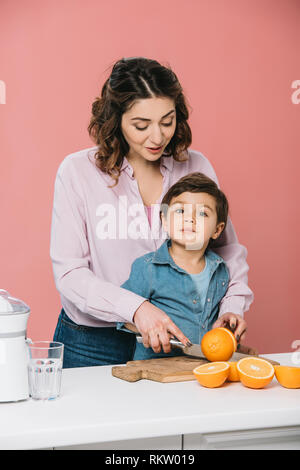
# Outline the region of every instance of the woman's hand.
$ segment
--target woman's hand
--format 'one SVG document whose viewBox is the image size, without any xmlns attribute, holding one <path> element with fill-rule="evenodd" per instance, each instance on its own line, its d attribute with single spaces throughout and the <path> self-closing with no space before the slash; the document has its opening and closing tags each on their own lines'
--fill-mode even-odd
<svg viewBox="0 0 300 470">
<path fill-rule="evenodd" d="M 171 337 L 175 337 L 180 341 L 186 345 L 190 343 L 188 339 L 169 317 L 166 313 L 148 301 L 144 301 L 136 311 L 133 317 L 133 321 L 141 335 L 142 335 L 144 347 L 152 347 L 153 351 L 157 353 L 161 351 L 161 346 L 166 354 L 171 351 L 171 346 L 169 341 Z"/>
<path fill-rule="evenodd" d="M 213 325 L 213 328 L 220 327 L 225 327 L 231 330 L 235 335 L 237 342 L 237 351 L 249 355 L 258 355 L 258 349 L 239 343 L 245 341 L 247 325 L 244 319 L 240 315 L 231 313 L 226 313 L 219 318 Z"/>
<path fill-rule="evenodd" d="M 212 328 L 223 327 L 230 329 L 234 334 L 238 343 L 245 340 L 247 327 L 246 321 L 240 315 L 232 313 L 226 313 L 219 317 L 214 324 Z"/>
</svg>

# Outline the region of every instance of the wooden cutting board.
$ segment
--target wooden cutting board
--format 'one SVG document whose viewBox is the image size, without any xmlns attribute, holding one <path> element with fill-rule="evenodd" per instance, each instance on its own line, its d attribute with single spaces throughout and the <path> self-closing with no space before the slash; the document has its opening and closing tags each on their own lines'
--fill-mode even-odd
<svg viewBox="0 0 300 470">
<path fill-rule="evenodd" d="M 165 383 L 182 381 L 195 380 L 195 376 L 193 374 L 193 369 L 199 365 L 210 362 L 204 359 L 199 359 L 186 356 L 179 356 L 175 357 L 171 357 L 145 360 L 129 361 L 123 366 L 112 366 L 112 375 L 119 378 L 130 382 L 134 382 L 142 379 L 146 379 Z M 277 362 L 264 358 L 273 364 L 280 364 Z"/>
<path fill-rule="evenodd" d="M 179 356 L 175 357 L 161 358 L 155 359 L 131 361 L 127 362 L 125 366 L 112 366 L 112 375 L 119 378 L 130 382 L 134 382 L 142 379 L 146 379 L 165 383 L 182 381 L 195 380 L 195 376 L 193 374 L 193 369 L 199 365 L 209 362 L 204 359 L 190 358 L 186 356 Z"/>
</svg>

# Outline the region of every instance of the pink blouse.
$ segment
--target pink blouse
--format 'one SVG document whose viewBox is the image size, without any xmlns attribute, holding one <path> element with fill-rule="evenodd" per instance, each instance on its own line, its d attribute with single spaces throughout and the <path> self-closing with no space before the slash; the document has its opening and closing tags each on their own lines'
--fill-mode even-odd
<svg viewBox="0 0 300 470">
<path fill-rule="evenodd" d="M 127 159 L 124 159 L 118 184 L 111 189 L 112 179 L 95 165 L 94 155 L 98 147 L 93 147 L 67 155 L 58 168 L 55 183 L 51 231 L 50 256 L 52 261 L 55 283 L 61 299 L 62 306 L 69 317 L 78 324 L 93 326 L 112 326 L 118 321 L 131 321 L 136 310 L 145 299 L 138 295 L 119 286 L 129 278 L 132 261 L 148 252 L 157 250 L 166 238 L 159 219 L 159 204 L 169 187 L 183 176 L 191 172 L 201 171 L 218 183 L 215 173 L 210 163 L 200 152 L 189 149 L 189 159 L 184 162 L 177 162 L 172 157 L 162 156 L 160 167 L 163 178 L 163 191 L 156 205 L 152 205 L 151 224 L 150 223 L 150 208 L 146 212 L 132 168 Z M 226 228 L 220 237 L 218 248 L 214 249 L 227 263 L 231 279 L 226 295 L 221 302 L 219 315 L 230 312 L 242 315 L 248 310 L 254 296 L 247 284 L 248 265 L 246 261 L 247 251 L 245 247 L 239 244 L 230 217 Z"/>
<path fill-rule="evenodd" d="M 151 227 L 151 220 L 152 214 L 152 210 L 151 206 L 145 206 L 146 212 L 147 212 L 147 216 L 150 227 Z"/>
</svg>

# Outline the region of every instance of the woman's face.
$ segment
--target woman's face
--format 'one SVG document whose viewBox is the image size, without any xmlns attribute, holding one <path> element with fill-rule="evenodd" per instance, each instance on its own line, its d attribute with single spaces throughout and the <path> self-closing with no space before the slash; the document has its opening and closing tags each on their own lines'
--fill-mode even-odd
<svg viewBox="0 0 300 470">
<path fill-rule="evenodd" d="M 156 97 L 154 98 L 142 99 L 135 102 L 129 110 L 122 115 L 121 126 L 122 133 L 130 148 L 127 157 L 128 159 L 142 158 L 148 161 L 155 161 L 159 159 L 174 134 L 176 126 L 176 113 L 174 100 L 166 97 Z M 152 152 L 148 149 L 156 149 L 159 148 L 157 152 Z"/>
</svg>

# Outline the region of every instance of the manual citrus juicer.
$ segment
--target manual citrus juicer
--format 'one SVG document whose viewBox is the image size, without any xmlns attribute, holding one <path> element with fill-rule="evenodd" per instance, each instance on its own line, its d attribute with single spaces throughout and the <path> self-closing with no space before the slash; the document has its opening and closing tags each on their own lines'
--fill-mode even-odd
<svg viewBox="0 0 300 470">
<path fill-rule="evenodd" d="M 25 303 L 18 299 L 11 296 L 7 291 L 0 289 L 0 402 L 6 402 L 24 400 L 29 397 L 28 374 L 28 369 L 29 353 L 27 343 L 32 341 L 26 339 L 26 335 L 27 323 L 30 312 L 30 308 Z"/>
</svg>

